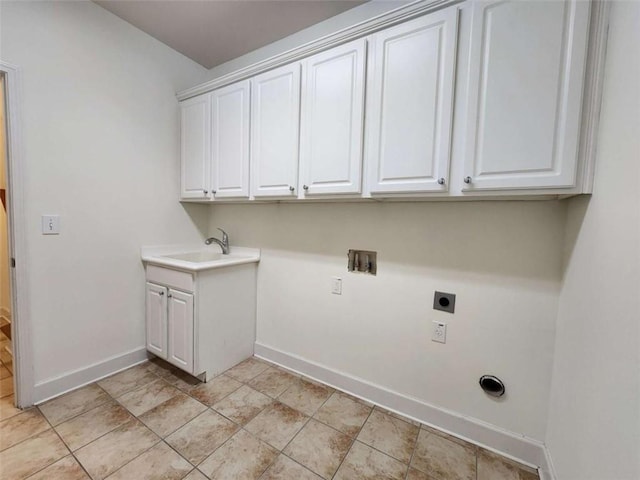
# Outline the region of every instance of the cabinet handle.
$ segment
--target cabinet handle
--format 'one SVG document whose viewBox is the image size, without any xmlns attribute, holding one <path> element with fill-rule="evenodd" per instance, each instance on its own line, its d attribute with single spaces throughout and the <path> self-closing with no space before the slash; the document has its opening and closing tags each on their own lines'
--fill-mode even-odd
<svg viewBox="0 0 640 480">
<path fill-rule="evenodd" d="M 159 291 L 159 295 L 162 296 L 164 295 L 164 292 L 161 291 L 160 293 Z"/>
<path fill-rule="evenodd" d="M 289 191 L 293 192 L 295 189 L 295 187 L 293 186 L 289 186 Z"/>
<path fill-rule="evenodd" d="M 445 184 L 445 179 L 443 178 L 439 178 L 437 182 L 438 184 L 443 185 Z"/>
<path fill-rule="evenodd" d="M 470 184 L 472 180 L 470 176 L 466 176 L 464 179 L 464 183 L 466 184 Z"/>
<path fill-rule="evenodd" d="M 170 294 L 167 295 L 168 298 L 172 298 L 172 295 Z"/>
<path fill-rule="evenodd" d="M 303 188 L 305 191 L 309 189 L 309 186 L 305 185 L 303 185 Z"/>
</svg>

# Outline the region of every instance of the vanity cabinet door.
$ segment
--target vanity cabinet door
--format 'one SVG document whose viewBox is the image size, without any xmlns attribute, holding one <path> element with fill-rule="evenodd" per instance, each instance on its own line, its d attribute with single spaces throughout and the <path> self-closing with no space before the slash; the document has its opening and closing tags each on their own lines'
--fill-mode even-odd
<svg viewBox="0 0 640 480">
<path fill-rule="evenodd" d="M 447 192 L 451 145 L 454 83 L 458 14 L 457 7 L 452 7 L 382 31 L 371 36 L 368 55 L 368 72 L 369 78 L 366 133 L 367 151 L 368 189 L 370 193 Z"/>
<path fill-rule="evenodd" d="M 210 126 L 210 95 L 206 94 L 180 102 L 181 118 L 181 199 L 204 199 L 210 197 L 210 137 L 211 133 Z"/>
<path fill-rule="evenodd" d="M 329 50 L 311 57 L 303 61 L 300 162 L 300 183 L 303 196 L 346 194 L 356 194 L 361 192 L 361 184 L 365 64 L 366 40 L 362 39 Z"/>
<path fill-rule="evenodd" d="M 589 20 L 590 2 L 578 0 L 551 2 L 495 0 L 473 2 L 467 92 L 465 172 L 463 178 L 458 179 L 464 191 L 557 188 L 573 188 L 576 184 L 581 110 Z"/>
<path fill-rule="evenodd" d="M 161 358 L 167 359 L 167 288 L 162 286 L 147 282 L 146 285 L 146 347 L 148 351 Z"/>
<path fill-rule="evenodd" d="M 300 98 L 300 64 L 297 62 L 254 77 L 251 81 L 252 85 L 251 100 L 252 110 L 251 115 L 251 164 L 252 196 L 257 197 L 294 197 L 297 193 L 299 148 Z"/>
<path fill-rule="evenodd" d="M 211 92 L 211 184 L 214 199 L 235 198 L 249 198 L 249 168 L 250 80 L 245 80 Z"/>
<path fill-rule="evenodd" d="M 194 351 L 194 299 L 193 295 L 175 290 L 169 289 L 167 294 L 168 316 L 167 328 L 168 336 L 168 351 L 167 360 L 171 363 L 188 372 L 193 373 Z"/>
</svg>

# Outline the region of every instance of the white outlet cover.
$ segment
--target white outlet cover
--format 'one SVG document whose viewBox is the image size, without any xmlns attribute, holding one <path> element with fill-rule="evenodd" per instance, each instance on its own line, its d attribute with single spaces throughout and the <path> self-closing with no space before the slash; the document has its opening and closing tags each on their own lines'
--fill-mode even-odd
<svg viewBox="0 0 640 480">
<path fill-rule="evenodd" d="M 433 321 L 432 337 L 432 341 L 445 344 L 446 342 L 446 329 L 447 325 L 445 323 L 437 321 Z"/>
<path fill-rule="evenodd" d="M 342 293 L 342 279 L 338 277 L 333 277 L 331 280 L 331 293 L 337 295 L 341 295 Z"/>
</svg>

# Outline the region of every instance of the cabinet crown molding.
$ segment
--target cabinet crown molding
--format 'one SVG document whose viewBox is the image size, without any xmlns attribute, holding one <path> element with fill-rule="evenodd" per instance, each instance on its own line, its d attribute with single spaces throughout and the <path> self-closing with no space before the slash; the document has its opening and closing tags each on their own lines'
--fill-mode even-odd
<svg viewBox="0 0 640 480">
<path fill-rule="evenodd" d="M 402 6 L 390 11 L 294 48 L 212 80 L 177 93 L 178 100 L 182 101 L 211 91 L 227 85 L 256 75 L 272 69 L 312 55 L 328 49 L 375 32 L 393 25 L 446 7 L 464 2 L 466 0 L 419 0 Z"/>
</svg>

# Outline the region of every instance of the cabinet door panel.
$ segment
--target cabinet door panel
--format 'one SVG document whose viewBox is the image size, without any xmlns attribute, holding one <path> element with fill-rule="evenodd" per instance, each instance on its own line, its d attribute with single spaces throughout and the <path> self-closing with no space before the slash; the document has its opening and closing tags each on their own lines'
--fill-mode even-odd
<svg viewBox="0 0 640 480">
<path fill-rule="evenodd" d="M 194 343 L 194 324 L 193 295 L 170 289 L 168 293 L 168 355 L 167 360 L 175 365 L 188 372 L 193 373 Z"/>
<path fill-rule="evenodd" d="M 251 172 L 252 184 L 252 195 L 256 197 L 285 196 L 289 197 L 295 195 L 298 178 L 300 103 L 300 63 L 295 63 L 252 78 Z"/>
<path fill-rule="evenodd" d="M 569 188 L 575 186 L 582 95 L 589 16 L 589 2 L 573 0 L 560 2 L 487 1 L 473 3 L 469 68 L 465 175 L 471 178 L 464 190 L 490 190 L 528 188 Z"/>
<path fill-rule="evenodd" d="M 167 288 L 147 282 L 146 285 L 146 347 L 148 351 L 164 359 L 167 359 Z"/>
<path fill-rule="evenodd" d="M 307 185 L 303 195 L 339 194 L 360 193 L 361 185 L 364 84 L 366 40 L 358 40 L 306 59 L 303 63 L 303 79 L 301 135 L 301 184 Z"/>
<path fill-rule="evenodd" d="M 369 187 L 371 193 L 389 193 L 447 191 L 450 154 L 458 11 L 453 7 L 375 34 L 371 37 L 369 51 L 369 66 L 370 90 L 367 121 L 367 156 Z"/>
<path fill-rule="evenodd" d="M 206 94 L 180 103 L 181 115 L 181 198 L 203 198 L 207 197 L 210 189 L 209 185 L 210 151 L 210 95 Z"/>
<path fill-rule="evenodd" d="M 212 162 L 212 188 L 214 192 L 214 198 L 249 198 L 249 125 L 250 103 L 250 81 L 246 80 L 220 89 L 212 92 L 211 120 L 212 136 Z"/>
</svg>

